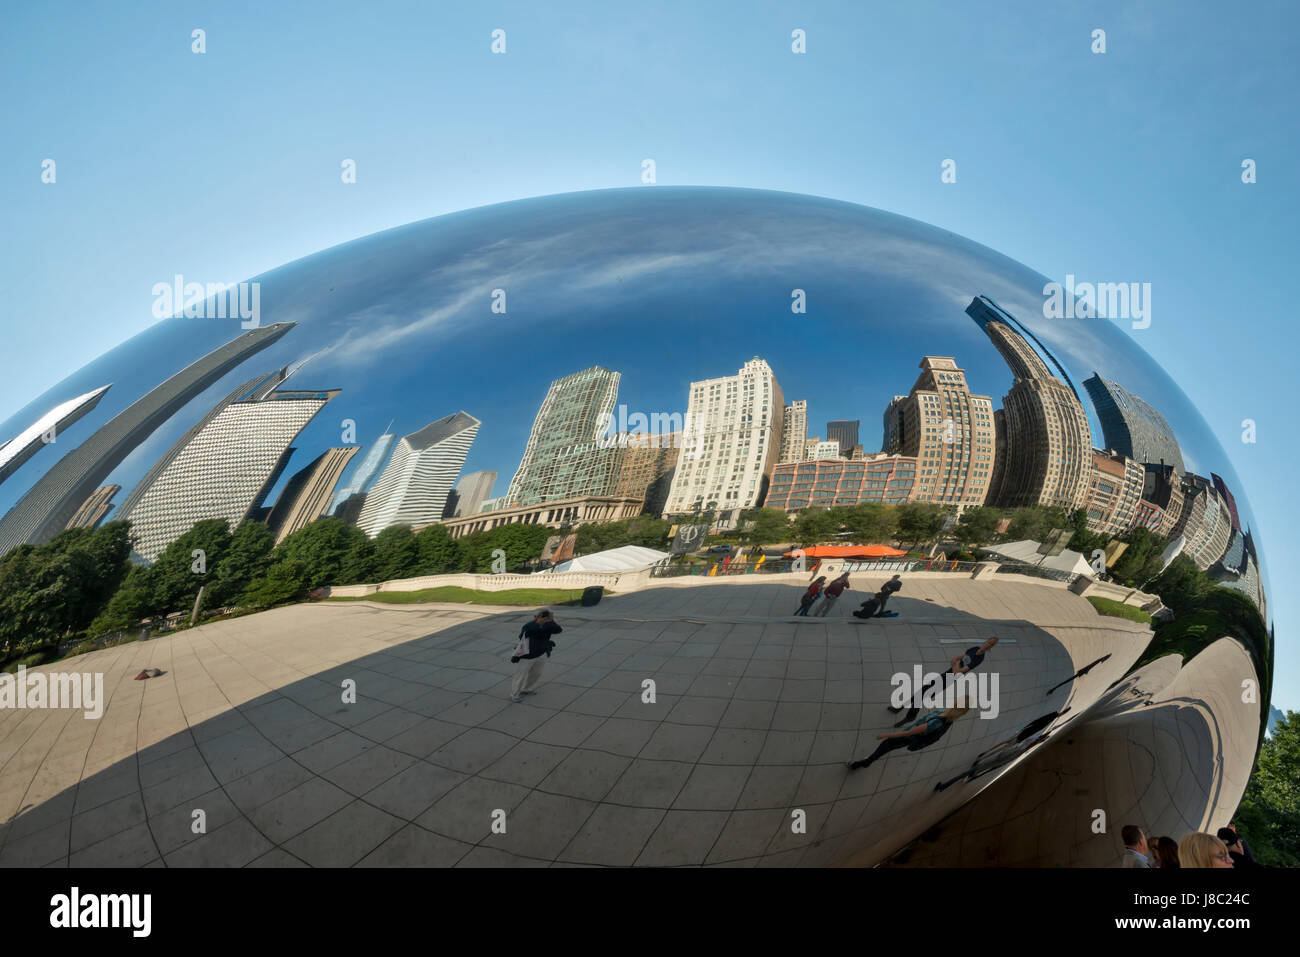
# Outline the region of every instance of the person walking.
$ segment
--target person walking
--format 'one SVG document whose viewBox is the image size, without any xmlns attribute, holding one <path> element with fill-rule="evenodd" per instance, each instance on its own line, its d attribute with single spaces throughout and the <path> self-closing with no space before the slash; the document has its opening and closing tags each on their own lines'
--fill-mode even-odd
<svg viewBox="0 0 1300 957">
<path fill-rule="evenodd" d="M 880 734 L 876 737 L 881 743 L 873 753 L 866 758 L 848 762 L 848 769 L 853 770 L 867 767 L 891 751 L 905 747 L 909 750 L 917 751 L 932 744 L 944 735 L 954 722 L 970 709 L 962 707 L 948 709 L 944 711 L 934 710 L 919 718 L 904 730 Z"/>
<path fill-rule="evenodd" d="M 971 646 L 961 654 L 953 658 L 948 668 L 938 679 L 941 684 L 941 691 L 946 684 L 948 675 L 961 675 L 973 670 L 981 664 L 987 654 L 996 645 L 999 639 L 993 635 L 979 646 Z M 915 719 L 920 710 L 919 703 L 925 693 L 923 689 L 917 695 L 907 713 L 894 727 L 899 727 Z M 903 709 L 891 705 L 889 710 L 896 713 Z"/>
<path fill-rule="evenodd" d="M 884 583 L 877 595 L 878 601 L 877 617 L 883 616 L 885 612 L 885 607 L 888 600 L 891 596 L 902 588 L 901 575 L 895 574 L 892 578 Z"/>
<path fill-rule="evenodd" d="M 562 627 L 556 622 L 550 609 L 539 609 L 533 618 L 522 627 L 520 634 L 520 644 L 511 660 L 517 667 L 511 683 L 511 701 L 519 703 L 525 695 L 535 694 L 533 689 L 539 680 L 546 660 L 555 646 L 550 637 L 563 631 Z"/>
<path fill-rule="evenodd" d="M 849 578 L 848 573 L 843 573 L 840 577 L 831 582 L 826 588 L 822 599 L 813 616 L 825 617 L 841 595 L 849 587 Z"/>
<path fill-rule="evenodd" d="M 800 604 L 794 615 L 799 616 L 807 616 L 809 611 L 820 595 L 825 581 L 825 576 L 820 576 L 810 584 L 808 588 L 802 596 L 800 600 Z"/>
</svg>

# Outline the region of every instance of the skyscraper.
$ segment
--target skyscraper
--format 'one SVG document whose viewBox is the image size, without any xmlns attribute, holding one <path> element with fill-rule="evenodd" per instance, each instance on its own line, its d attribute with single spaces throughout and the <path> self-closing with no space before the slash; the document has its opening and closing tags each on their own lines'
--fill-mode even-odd
<svg viewBox="0 0 1300 957">
<path fill-rule="evenodd" d="M 0 520 L 0 556 L 23 542 L 44 543 L 62 530 L 87 498 L 130 453 L 183 406 L 251 356 L 275 343 L 296 325 L 288 321 L 252 329 L 203 356 L 136 401 L 74 449 L 64 455 Z"/>
<path fill-rule="evenodd" d="M 433 422 L 421 429 L 405 436 L 398 442 L 386 467 L 366 496 L 356 525 L 372 538 L 388 526 L 427 524 L 441 519 L 449 492 L 464 463 L 481 423 L 471 415 L 461 411 Z"/>
<path fill-rule="evenodd" d="M 230 394 L 170 450 L 128 497 L 117 517 L 131 520 L 136 554 L 150 562 L 199 520 L 223 518 L 232 528 L 262 507 L 264 499 L 287 464 L 292 441 L 340 390 L 302 391 L 276 389 L 291 374 L 284 368 Z"/>
<path fill-rule="evenodd" d="M 507 506 L 535 504 L 577 496 L 605 495 L 616 480 L 619 461 L 617 450 L 600 443 L 611 425 L 621 374 L 598 367 L 591 367 L 553 381 L 537 413 L 522 459 L 505 495 Z"/>
<path fill-rule="evenodd" d="M 1128 530 L 1137 522 L 1137 509 L 1143 491 L 1145 472 L 1141 464 L 1127 456 L 1093 450 L 1087 497 L 1084 504 L 1087 528 L 1096 534 L 1117 535 Z"/>
<path fill-rule="evenodd" d="M 667 501 L 664 515 L 688 513 L 698 506 L 700 510 L 733 510 L 753 507 L 767 493 L 766 485 L 780 456 L 783 431 L 784 396 L 773 372 L 765 360 L 755 357 L 745 363 L 736 375 L 691 383 L 682 450 Z"/>
<path fill-rule="evenodd" d="M 988 504 L 1006 507 L 1046 505 L 1073 511 L 1084 506 L 1091 477 L 1092 441 L 1085 411 L 1071 382 L 1055 377 L 1027 339 L 1028 331 L 986 297 L 977 297 L 966 309 L 992 341 L 1014 374 L 1013 386 L 1003 401 L 1006 458 L 999 470 L 998 497 Z M 1065 373 L 1053 356 L 1051 360 L 1064 377 Z"/>
<path fill-rule="evenodd" d="M 783 463 L 805 461 L 805 445 L 807 438 L 807 400 L 793 400 L 790 404 L 785 406 L 784 412 L 779 461 Z"/>
<path fill-rule="evenodd" d="M 1161 413 L 1139 397 L 1129 392 L 1117 383 L 1103 378 L 1096 372 L 1083 383 L 1093 401 L 1107 447 L 1141 463 L 1173 465 L 1181 474 L 1185 469 L 1180 449 L 1172 429 Z"/>
<path fill-rule="evenodd" d="M 113 508 L 111 500 L 120 489 L 120 485 L 112 484 L 100 488 L 90 495 L 67 524 L 68 529 L 85 527 L 90 528 L 95 528 Z"/>
<path fill-rule="evenodd" d="M 925 356 L 918 365 L 922 371 L 908 395 L 892 400 L 886 412 L 885 435 L 891 444 L 884 451 L 917 459 L 918 466 L 913 500 L 956 505 L 960 508 L 984 504 L 994 468 L 994 438 L 992 398 L 971 393 L 963 371 L 951 357 Z"/>
<path fill-rule="evenodd" d="M 20 434 L 0 445 L 0 483 L 2 483 L 29 459 L 48 444 L 57 444 L 59 434 L 96 407 L 99 401 L 112 385 L 106 385 L 57 405 L 34 422 Z"/>
<path fill-rule="evenodd" d="M 849 453 L 859 442 L 860 420 L 833 420 L 827 423 L 827 440 L 837 442 L 839 448 L 847 458 Z"/>
<path fill-rule="evenodd" d="M 499 473 L 493 471 L 477 471 L 461 477 L 453 491 L 449 494 L 447 506 L 444 510 L 444 517 L 461 517 L 476 514 L 484 501 L 490 498 Z"/>
<path fill-rule="evenodd" d="M 330 506 L 338 480 L 349 461 L 360 450 L 358 445 L 329 448 L 290 478 L 267 518 L 267 523 L 273 534 L 276 544 L 324 514 Z"/>
<path fill-rule="evenodd" d="M 341 505 L 354 495 L 365 492 L 376 475 L 384 464 L 396 438 L 394 434 L 385 432 L 367 452 L 353 476 L 349 479 L 347 485 L 337 491 L 329 507 L 330 514 L 335 514 Z"/>
</svg>

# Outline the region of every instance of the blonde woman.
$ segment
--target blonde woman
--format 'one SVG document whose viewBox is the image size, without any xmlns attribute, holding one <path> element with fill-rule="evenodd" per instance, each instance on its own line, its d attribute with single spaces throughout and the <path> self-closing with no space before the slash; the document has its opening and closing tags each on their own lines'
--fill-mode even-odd
<svg viewBox="0 0 1300 957">
<path fill-rule="evenodd" d="M 1202 832 L 1193 832 L 1184 836 L 1178 843 L 1178 858 L 1182 868 L 1232 868 L 1233 864 L 1226 845 L 1215 835 Z"/>
</svg>

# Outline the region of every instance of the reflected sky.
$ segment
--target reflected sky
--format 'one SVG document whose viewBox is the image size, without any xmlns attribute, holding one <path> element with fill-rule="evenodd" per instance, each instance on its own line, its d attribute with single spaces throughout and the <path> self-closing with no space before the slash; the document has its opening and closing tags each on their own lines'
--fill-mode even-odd
<svg viewBox="0 0 1300 957">
<path fill-rule="evenodd" d="M 1221 392 L 1223 382 L 1184 383 L 1192 400 L 1110 319 L 1043 319 L 1044 277 L 986 248 L 916 221 L 852 204 L 785 193 L 733 189 L 648 187 L 547 197 L 481 208 L 412 224 L 347 243 L 256 277 L 261 284 L 261 323 L 297 322 L 291 333 L 209 388 L 132 453 L 107 480 L 123 486 L 117 505 L 162 453 L 238 383 L 273 368 L 311 358 L 286 387 L 343 390 L 303 432 L 278 486 L 325 448 L 340 444 L 345 420 L 356 421 L 356 440 L 367 449 L 388 426 L 399 436 L 462 409 L 484 422 L 464 468 L 500 472 L 494 494 L 502 494 L 517 466 L 538 407 L 551 380 L 594 364 L 623 373 L 618 400 L 632 412 L 685 412 L 689 381 L 733 374 L 755 354 L 770 363 L 788 400 L 807 398 L 809 435 L 824 435 L 827 419 L 861 419 L 861 440 L 869 452 L 881 447 L 881 417 L 891 396 L 909 392 L 925 354 L 953 356 L 966 371 L 972 391 L 992 396 L 998 408 L 1013 379 L 1004 361 L 964 310 L 974 295 L 988 295 L 1028 326 L 1067 368 L 1088 411 L 1095 447 L 1105 443 L 1083 381 L 1097 371 L 1159 408 L 1174 429 L 1189 471 L 1220 474 L 1234 493 L 1242 522 L 1260 535 L 1241 484 L 1192 401 Z M 6 510 L 67 450 L 170 375 L 240 333 L 238 320 L 173 318 L 159 322 L 40 396 L 0 427 L 0 441 L 13 437 L 59 402 L 112 382 L 112 387 L 95 409 L 0 485 L 0 510 Z M 791 313 L 791 290 L 806 290 L 807 315 Z M 507 314 L 492 314 L 492 290 L 505 289 Z"/>
</svg>

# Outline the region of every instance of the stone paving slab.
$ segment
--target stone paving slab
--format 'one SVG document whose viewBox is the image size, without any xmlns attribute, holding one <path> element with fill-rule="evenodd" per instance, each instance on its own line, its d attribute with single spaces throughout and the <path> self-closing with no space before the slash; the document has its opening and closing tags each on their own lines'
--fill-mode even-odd
<svg viewBox="0 0 1300 957">
<path fill-rule="evenodd" d="M 1098 615 L 1087 601 L 1050 585 L 940 578 L 910 580 L 890 604 L 900 617 L 862 622 L 848 616 L 862 597 L 845 596 L 827 619 L 790 617 L 804 582 L 745 578 L 670 580 L 590 606 L 555 609 L 563 630 L 534 695 L 519 705 L 509 701 L 510 653 L 527 609 L 442 604 L 391 606 L 366 601 L 296 605 L 86 655 L 37 670 L 102 672 L 108 706 L 97 721 L 69 711 L 0 711 L 0 866 L 433 866 L 828 864 L 879 859 L 951 812 L 972 794 L 934 793 L 933 783 L 1048 709 L 1070 706 L 1075 720 L 1124 673 L 1150 640 L 1147 627 Z M 868 754 L 897 718 L 886 709 L 891 675 L 919 665 L 942 672 L 951 656 L 995 633 L 1003 639 L 980 669 L 1000 677 L 1000 713 L 994 719 L 968 714 L 930 749 L 894 752 L 865 770 L 848 772 L 845 761 Z M 1069 676 L 1107 653 L 1112 657 L 1073 682 Z M 207 815 L 205 834 L 189 827 L 196 809 Z M 159 679 L 132 680 L 145 667 L 164 670 Z M 343 701 L 343 683 L 356 682 L 356 702 Z M 864 594 L 881 582 L 864 580 L 852 584 Z"/>
</svg>

